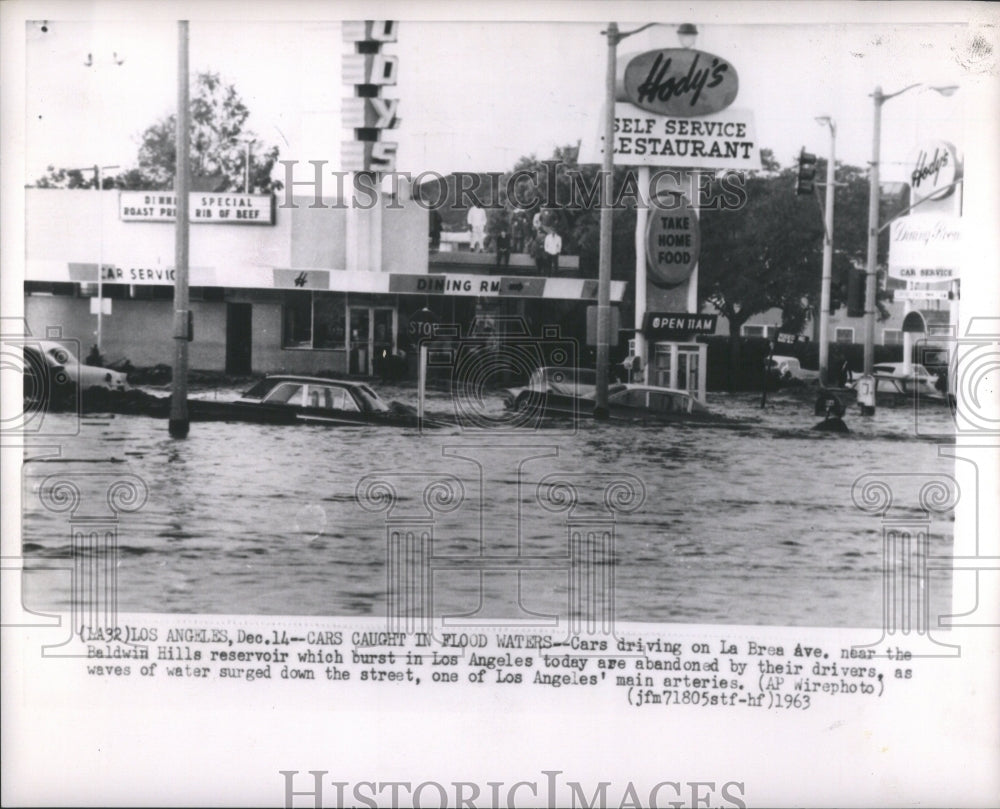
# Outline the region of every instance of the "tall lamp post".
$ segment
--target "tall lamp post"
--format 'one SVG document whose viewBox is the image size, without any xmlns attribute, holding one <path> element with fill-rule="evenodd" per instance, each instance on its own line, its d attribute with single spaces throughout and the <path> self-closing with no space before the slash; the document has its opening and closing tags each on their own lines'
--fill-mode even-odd
<svg viewBox="0 0 1000 809">
<path fill-rule="evenodd" d="M 102 348 L 103 284 L 102 272 L 103 268 L 103 212 L 101 200 L 98 201 L 99 229 L 99 251 L 97 291 L 97 319 L 96 344 L 99 354 Z M 102 68 L 108 65 L 107 60 L 95 59 L 92 53 L 88 53 L 84 66 L 100 74 Z M 118 165 L 101 166 L 96 164 L 94 168 L 95 174 L 96 190 L 99 192 L 103 190 L 103 183 L 102 170 L 118 168 Z M 125 60 L 114 51 L 110 63 L 115 67 L 121 67 Z M 103 104 L 98 103 L 98 118 L 102 127 L 104 122 Z M 100 88 L 97 89 L 100 96 Z"/>
<path fill-rule="evenodd" d="M 836 123 L 828 116 L 816 117 L 818 123 L 828 125 L 830 132 L 830 146 L 827 166 L 824 221 L 825 236 L 822 268 L 819 325 L 819 364 L 820 384 L 825 385 L 829 384 L 829 315 L 832 273 L 835 173 L 835 153 Z"/>
<path fill-rule="evenodd" d="M 873 154 L 870 173 L 870 182 L 865 307 L 864 375 L 871 376 L 873 367 L 875 314 L 876 308 L 876 281 L 879 207 L 880 199 L 879 176 L 881 109 L 885 102 L 921 85 L 921 83 L 914 83 L 894 93 L 887 95 L 883 94 L 881 87 L 877 86 L 872 94 L 874 103 L 873 144 Z M 958 87 L 953 86 L 930 86 L 925 88 L 949 97 Z"/>
<path fill-rule="evenodd" d="M 612 21 L 603 33 L 608 43 L 605 94 L 604 147 L 602 169 L 599 258 L 596 376 L 596 402 L 594 410 L 595 418 L 606 419 L 608 415 L 609 350 L 610 334 L 610 297 L 612 217 L 611 203 L 613 194 L 615 99 L 617 56 L 617 46 L 620 41 L 661 23 L 648 23 L 628 32 L 620 32 L 616 23 Z M 683 47 L 691 47 L 698 33 L 694 25 L 686 23 L 678 26 L 677 33 Z"/>
<path fill-rule="evenodd" d="M 239 139 L 244 145 L 244 154 L 245 158 L 244 165 L 244 194 L 249 194 L 249 189 L 250 154 L 251 146 L 255 141 L 255 138 L 247 137 L 245 136 Z"/>
</svg>

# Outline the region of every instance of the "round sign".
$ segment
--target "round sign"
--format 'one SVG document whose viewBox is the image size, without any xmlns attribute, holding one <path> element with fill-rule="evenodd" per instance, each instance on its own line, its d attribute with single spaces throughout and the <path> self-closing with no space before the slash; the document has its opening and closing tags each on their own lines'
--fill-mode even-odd
<svg viewBox="0 0 1000 809">
<path fill-rule="evenodd" d="M 904 318 L 901 328 L 902 332 L 907 333 L 915 333 L 919 334 L 926 333 L 926 327 L 924 318 L 919 311 L 910 311 Z"/>
<path fill-rule="evenodd" d="M 626 100 L 645 110 L 673 117 L 696 117 L 718 112 L 730 106 L 738 94 L 738 76 L 732 65 L 726 61 L 709 53 L 691 49 L 662 49 L 642 53 L 632 59 L 625 68 L 623 81 Z"/>
<path fill-rule="evenodd" d="M 430 339 L 436 336 L 436 327 L 439 322 L 438 316 L 432 311 L 425 307 L 412 314 L 409 319 L 406 331 L 407 336 L 413 346 L 417 346 L 421 340 Z"/>
<path fill-rule="evenodd" d="M 687 281 L 697 264 L 700 248 L 700 230 L 697 214 L 684 194 L 674 193 L 656 200 L 648 215 L 646 234 L 646 249 L 648 277 L 651 282 L 660 287 L 667 288 L 675 287 Z"/>
<path fill-rule="evenodd" d="M 933 141 L 922 146 L 913 160 L 910 180 L 913 202 L 923 199 L 944 199 L 953 193 L 955 189 L 954 184 L 960 175 L 956 150 L 952 144 L 942 141 Z"/>
</svg>

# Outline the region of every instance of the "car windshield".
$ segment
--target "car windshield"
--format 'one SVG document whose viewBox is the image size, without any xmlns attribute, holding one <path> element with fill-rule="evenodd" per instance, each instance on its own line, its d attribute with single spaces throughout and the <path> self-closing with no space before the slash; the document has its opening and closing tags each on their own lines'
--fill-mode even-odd
<svg viewBox="0 0 1000 809">
<path fill-rule="evenodd" d="M 264 397 L 278 382 L 272 379 L 262 379 L 242 394 L 242 398 L 260 399 Z"/>
</svg>

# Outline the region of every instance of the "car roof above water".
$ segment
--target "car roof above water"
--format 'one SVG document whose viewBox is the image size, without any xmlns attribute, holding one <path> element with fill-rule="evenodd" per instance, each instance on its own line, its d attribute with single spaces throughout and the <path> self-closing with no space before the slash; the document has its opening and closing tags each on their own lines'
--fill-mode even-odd
<svg viewBox="0 0 1000 809">
<path fill-rule="evenodd" d="M 367 385 L 364 381 L 295 375 L 279 374 L 266 376 L 261 382 L 273 383 L 289 381 L 291 382 L 339 385 L 345 387 L 362 387 Z"/>
</svg>

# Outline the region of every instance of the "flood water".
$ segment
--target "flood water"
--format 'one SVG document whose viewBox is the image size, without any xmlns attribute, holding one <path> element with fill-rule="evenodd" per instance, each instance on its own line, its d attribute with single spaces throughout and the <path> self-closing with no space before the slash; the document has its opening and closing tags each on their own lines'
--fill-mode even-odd
<svg viewBox="0 0 1000 809">
<path fill-rule="evenodd" d="M 882 606 L 882 523 L 852 502 L 852 485 L 864 473 L 915 471 L 950 473 L 954 462 L 939 458 L 936 442 L 914 436 L 912 410 L 881 408 L 873 419 L 848 413 L 849 435 L 817 434 L 811 399 L 779 392 L 761 410 L 759 394 L 711 395 L 709 407 L 736 420 L 732 425 L 636 426 L 590 422 L 534 431 L 445 429 L 436 431 L 366 427 L 280 426 L 237 423 L 193 423 L 187 440 L 170 439 L 165 421 L 135 416 L 87 416 L 77 436 L 33 440 L 25 453 L 23 504 L 24 589 L 29 608 L 67 608 L 69 592 L 60 562 L 70 557 L 72 521 L 86 515 L 109 518 L 108 489 L 117 479 L 141 480 L 149 494 L 144 505 L 117 513 L 117 584 L 119 611 L 305 615 L 385 615 L 395 584 L 387 557 L 387 529 L 430 526 L 433 533 L 433 604 L 435 612 L 521 619 L 533 615 L 566 615 L 571 586 L 566 562 L 571 528 L 614 529 L 614 556 L 596 560 L 613 571 L 615 616 L 620 620 L 697 623 L 880 626 Z M 40 490 L 58 479 L 70 479 L 82 495 L 75 511 L 55 511 L 40 500 Z M 952 520 L 948 517 L 932 522 L 930 555 L 948 555 L 952 546 Z M 930 582 L 931 615 L 950 611 L 951 585 L 945 576 Z M 46 433 L 67 431 L 73 416 L 48 415 Z M 451 400 L 439 392 L 429 398 L 429 412 L 448 412 Z M 534 563 L 487 565 L 476 560 L 519 555 Z M 387 512 L 374 497 L 387 486 L 398 498 Z M 413 390 L 385 389 L 383 396 L 415 403 Z M 480 406 L 500 417 L 500 396 L 488 396 Z M 936 415 L 945 433 L 951 418 L 943 407 Z M 232 397 L 236 390 L 200 395 Z"/>
</svg>

